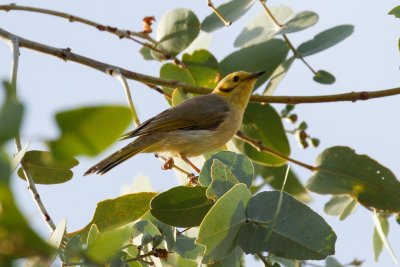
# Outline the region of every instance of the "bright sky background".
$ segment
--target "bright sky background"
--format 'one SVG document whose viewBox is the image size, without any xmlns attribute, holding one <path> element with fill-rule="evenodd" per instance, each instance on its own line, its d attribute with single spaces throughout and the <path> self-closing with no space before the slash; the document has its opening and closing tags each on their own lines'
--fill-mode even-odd
<svg viewBox="0 0 400 267">
<path fill-rule="evenodd" d="M 319 1 L 315 0 L 301 1 L 268 1 L 270 6 L 285 5 L 292 7 L 295 11 L 312 10 L 320 15 L 320 22 L 312 28 L 289 36 L 295 45 L 302 43 L 321 31 L 340 24 L 355 24 L 355 33 L 342 43 L 326 51 L 307 58 L 313 68 L 327 70 L 336 76 L 337 81 L 334 85 L 325 86 L 314 82 L 310 71 L 300 62 L 296 62 L 277 90 L 275 95 L 319 95 L 354 91 L 387 89 L 399 86 L 399 56 L 397 48 L 400 21 L 386 13 L 400 3 L 394 0 L 378 1 L 353 0 Z M 32 137 L 31 149 L 43 148 L 39 140 L 58 137 L 53 115 L 57 111 L 88 105 L 109 104 L 126 104 L 124 93 L 119 83 L 110 76 L 74 63 L 66 63 L 54 57 L 23 49 L 21 53 L 18 86 L 20 98 L 28 106 L 22 134 L 25 143 Z M 297 105 L 296 112 L 302 120 L 306 120 L 309 126 L 309 133 L 322 141 L 319 148 L 300 149 L 291 135 L 292 157 L 312 164 L 318 154 L 326 148 L 337 145 L 351 146 L 360 154 L 367 154 L 399 175 L 400 127 L 398 123 L 400 96 L 354 103 L 310 104 Z M 98 201 L 119 196 L 123 185 L 130 184 L 140 173 L 151 178 L 154 190 L 161 191 L 176 185 L 173 171 L 160 171 L 160 162 L 151 155 L 140 155 L 103 176 L 82 176 L 83 172 L 99 160 L 123 144 L 119 143 L 97 158 L 80 158 L 80 165 L 74 169 L 75 177 L 65 184 L 38 187 L 42 199 L 56 223 L 63 218 L 67 218 L 69 231 L 83 227 L 91 218 Z M 138 45 L 127 40 L 119 40 L 114 36 L 77 23 L 72 24 L 62 19 L 36 14 L 16 11 L 8 13 L 0 12 L 0 25 L 8 31 L 45 44 L 63 48 L 70 47 L 73 52 L 149 75 L 157 76 L 161 64 L 142 60 Z M 158 20 L 166 11 L 179 7 L 193 9 L 201 20 L 211 12 L 204 1 L 152 1 L 69 1 L 31 0 L 17 1 L 19 5 L 29 5 L 62 11 L 124 29 L 141 30 L 143 16 L 154 15 Z M 335 217 L 326 216 L 322 211 L 323 205 L 329 198 L 313 194 L 314 201 L 310 206 L 325 218 L 338 235 L 336 258 L 346 264 L 355 258 L 367 260 L 363 266 L 395 266 L 388 253 L 384 251 L 378 264 L 373 262 L 372 238 L 373 228 L 371 213 L 362 207 L 342 223 Z M 210 51 L 220 60 L 233 51 L 233 41 L 247 22 L 261 11 L 261 7 L 257 2 L 246 15 L 231 26 L 214 33 Z M 131 90 L 141 121 L 167 108 L 167 104 L 159 94 L 136 82 L 130 81 Z M 15 177 L 13 184 L 18 203 L 34 227 L 46 237 L 49 233 L 23 181 Z M 0 43 L 0 79 L 9 79 L 11 54 L 8 45 Z M 389 240 L 400 258 L 400 227 L 391 218 Z M 294 166 L 303 181 L 307 180 L 312 173 Z M 278 111 L 284 106 L 276 104 Z M 218 5 L 224 1 L 213 1 Z M 251 264 L 262 266 L 260 262 Z"/>
</svg>

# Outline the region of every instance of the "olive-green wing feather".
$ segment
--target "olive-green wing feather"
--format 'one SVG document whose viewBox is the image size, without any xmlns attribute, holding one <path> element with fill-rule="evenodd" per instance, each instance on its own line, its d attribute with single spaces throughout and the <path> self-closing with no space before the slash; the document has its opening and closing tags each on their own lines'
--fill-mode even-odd
<svg viewBox="0 0 400 267">
<path fill-rule="evenodd" d="M 227 115 L 229 110 L 229 106 L 223 98 L 214 94 L 207 94 L 209 95 L 198 96 L 188 100 L 179 105 L 169 109 L 144 122 L 134 130 L 124 135 L 122 139 L 125 139 L 137 136 L 149 134 L 155 132 L 164 132 L 182 129 L 192 130 L 215 129 L 223 122 Z"/>
</svg>

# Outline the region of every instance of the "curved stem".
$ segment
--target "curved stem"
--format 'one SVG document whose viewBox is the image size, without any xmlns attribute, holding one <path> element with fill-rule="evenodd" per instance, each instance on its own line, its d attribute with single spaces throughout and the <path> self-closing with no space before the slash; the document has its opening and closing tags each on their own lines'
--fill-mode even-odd
<svg viewBox="0 0 400 267">
<path fill-rule="evenodd" d="M 5 29 L 0 28 L 0 39 L 8 42 L 14 38 L 18 38 L 20 46 L 26 48 L 43 53 L 57 57 L 65 61 L 69 60 L 89 67 L 111 75 L 110 70 L 118 68 L 123 76 L 127 79 L 135 80 L 143 83 L 147 85 L 156 85 L 174 88 L 179 87 L 183 88 L 186 92 L 198 94 L 209 94 L 213 89 L 188 84 L 175 80 L 167 80 L 138 73 L 125 69 L 76 54 L 71 52 L 71 49 L 61 49 L 49 46 L 23 38 L 4 30 Z M 367 100 L 371 99 L 391 96 L 400 94 L 400 87 L 395 88 L 375 91 L 366 91 L 352 92 L 341 94 L 310 96 L 275 96 L 253 95 L 250 100 L 253 102 L 266 103 L 295 104 L 310 103 L 321 103 L 346 101 L 355 102 L 361 100 Z"/>
<path fill-rule="evenodd" d="M 36 188 L 34 181 L 23 160 L 21 162 L 22 169 L 28 185 L 28 190 L 30 191 L 35 202 L 46 223 L 51 231 L 55 231 L 56 227 L 52 219 L 46 209 L 44 205 Z M 20 53 L 19 52 L 19 42 L 18 38 L 12 38 L 11 41 L 11 47 L 13 55 L 12 61 L 11 76 L 11 85 L 14 90 L 14 96 L 16 99 L 16 92 L 17 78 L 19 57 Z M 22 146 L 19 132 L 15 137 L 16 150 L 18 154 L 22 150 Z"/>
<path fill-rule="evenodd" d="M 135 107 L 133 103 L 132 97 L 131 95 L 129 86 L 126 79 L 120 72 L 117 68 L 116 70 L 113 71 L 112 76 L 113 76 L 120 82 L 124 89 L 126 96 L 128 104 L 129 105 L 133 121 L 133 122 L 136 128 L 140 123 Z"/>
</svg>

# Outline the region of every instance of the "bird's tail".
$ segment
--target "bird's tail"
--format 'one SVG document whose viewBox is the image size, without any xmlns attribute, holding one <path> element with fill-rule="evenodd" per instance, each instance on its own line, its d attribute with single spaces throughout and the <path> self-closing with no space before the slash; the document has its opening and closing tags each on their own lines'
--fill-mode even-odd
<svg viewBox="0 0 400 267">
<path fill-rule="evenodd" d="M 89 169 L 84 173 L 84 176 L 95 173 L 99 174 L 103 174 L 107 172 L 116 166 L 137 154 L 144 151 L 149 149 L 151 147 L 156 144 L 153 139 L 147 136 L 143 136 L 138 138 L 128 145 L 117 151 L 101 161 Z"/>
</svg>

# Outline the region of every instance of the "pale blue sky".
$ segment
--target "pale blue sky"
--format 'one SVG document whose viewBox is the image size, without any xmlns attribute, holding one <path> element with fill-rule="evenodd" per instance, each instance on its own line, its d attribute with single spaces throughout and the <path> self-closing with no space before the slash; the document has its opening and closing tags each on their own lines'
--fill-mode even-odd
<svg viewBox="0 0 400 267">
<path fill-rule="evenodd" d="M 276 95 L 319 95 L 364 90 L 377 90 L 399 86 L 399 55 L 397 49 L 400 21 L 386 13 L 399 3 L 395 0 L 377 1 L 354 0 L 320 1 L 315 0 L 301 1 L 267 1 L 272 6 L 284 4 L 292 7 L 295 11 L 312 10 L 320 15 L 320 23 L 306 31 L 290 35 L 292 41 L 295 45 L 307 40 L 322 30 L 341 24 L 355 24 L 355 33 L 337 46 L 308 58 L 309 63 L 316 69 L 326 69 L 336 76 L 337 82 L 330 87 L 315 83 L 309 70 L 300 62 L 296 62 L 285 79 L 276 91 Z M 65 63 L 57 58 L 22 49 L 21 54 L 18 85 L 20 97 L 28 106 L 22 134 L 26 143 L 32 137 L 31 149 L 40 148 L 39 138 L 53 138 L 57 136 L 53 115 L 56 111 L 82 106 L 115 103 L 126 104 L 123 90 L 115 79 L 99 72 L 74 63 Z M 354 103 L 307 104 L 297 106 L 296 111 L 302 120 L 307 120 L 310 134 L 321 139 L 321 146 L 317 149 L 301 150 L 291 136 L 292 156 L 308 163 L 313 163 L 316 157 L 323 149 L 336 145 L 345 145 L 356 149 L 357 153 L 367 154 L 399 175 L 400 166 L 397 154 L 400 150 L 398 117 L 400 96 Z M 177 184 L 172 171 L 160 171 L 160 162 L 151 155 L 139 155 L 106 175 L 82 177 L 82 173 L 101 158 L 123 144 L 117 144 L 96 159 L 80 158 L 80 165 L 74 169 L 75 177 L 65 184 L 37 187 L 55 222 L 67 217 L 69 230 L 75 230 L 83 226 L 90 220 L 97 202 L 119 196 L 123 184 L 130 184 L 139 173 L 151 177 L 155 190 L 164 190 Z M 156 62 L 143 61 L 138 53 L 140 47 L 136 44 L 76 23 L 72 24 L 57 18 L 23 12 L 2 13 L 0 15 L 0 25 L 9 31 L 30 39 L 57 47 L 70 47 L 74 52 L 149 75 L 157 76 L 160 64 Z M 64 11 L 103 23 L 134 30 L 141 30 L 143 16 L 152 15 L 159 19 L 166 11 L 178 7 L 193 9 L 201 20 L 211 12 L 204 1 L 93 1 L 38 1 L 30 0 L 17 3 Z M 329 198 L 313 194 L 315 202 L 311 204 L 312 208 L 322 215 L 334 229 L 338 236 L 336 257 L 344 264 L 355 258 L 367 260 L 364 266 L 395 266 L 387 252 L 383 252 L 379 263 L 373 263 L 372 240 L 373 225 L 371 215 L 365 208 L 359 207 L 356 213 L 342 223 L 335 217 L 326 216 L 322 211 L 323 205 Z M 233 41 L 247 22 L 262 10 L 257 3 L 242 19 L 214 34 L 210 50 L 220 60 L 233 50 Z M 130 82 L 132 93 L 140 118 L 144 120 L 168 107 L 165 101 L 155 92 L 136 82 Z M 46 237 L 48 232 L 23 182 L 15 177 L 13 184 L 20 206 L 33 225 Z M 9 78 L 11 54 L 8 45 L 0 43 L 0 79 Z M 400 258 L 400 229 L 392 218 L 389 239 Z M 310 172 L 294 166 L 303 181 L 309 178 Z M 283 105 L 276 105 L 277 109 L 281 109 Z M 217 5 L 223 1 L 214 1 Z"/>
</svg>

